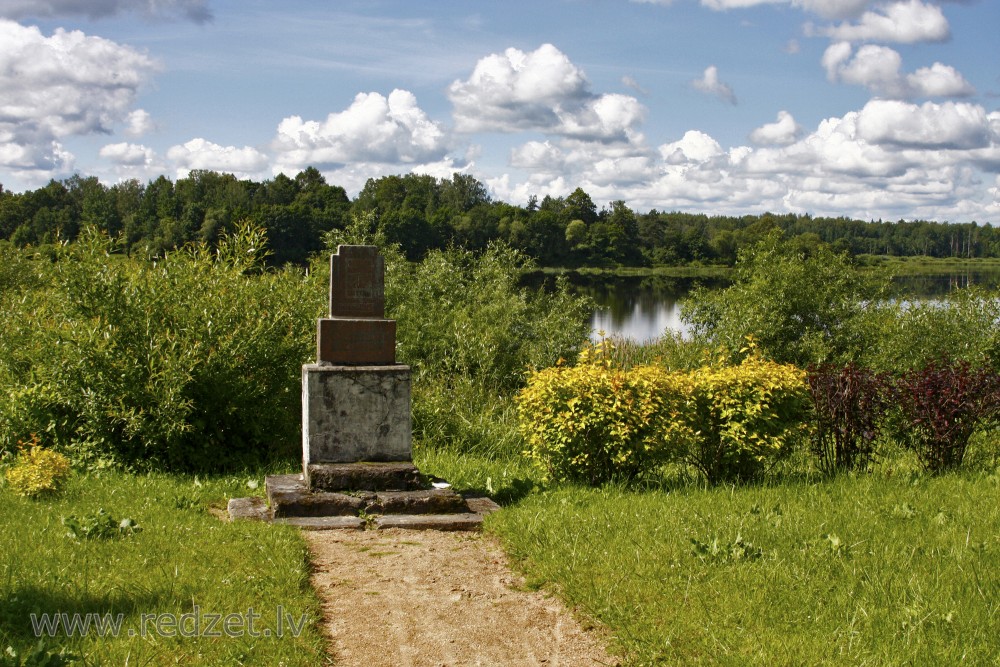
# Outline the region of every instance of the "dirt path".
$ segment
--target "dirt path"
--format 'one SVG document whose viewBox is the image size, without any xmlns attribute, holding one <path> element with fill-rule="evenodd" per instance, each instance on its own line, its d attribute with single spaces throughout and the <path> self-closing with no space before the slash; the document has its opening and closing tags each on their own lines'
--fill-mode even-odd
<svg viewBox="0 0 1000 667">
<path fill-rule="evenodd" d="M 315 563 L 313 584 L 323 599 L 324 621 L 338 667 L 511 666 L 580 667 L 617 664 L 616 660 L 606 654 L 594 632 L 586 632 L 558 600 L 543 593 L 523 590 L 520 578 L 510 570 L 505 556 L 493 538 L 477 533 L 393 530 L 375 531 L 305 531 Z"/>
</svg>

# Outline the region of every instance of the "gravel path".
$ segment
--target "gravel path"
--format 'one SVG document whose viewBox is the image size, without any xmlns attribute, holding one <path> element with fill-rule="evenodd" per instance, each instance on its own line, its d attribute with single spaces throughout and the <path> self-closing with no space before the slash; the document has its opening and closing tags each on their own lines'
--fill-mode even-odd
<svg viewBox="0 0 1000 667">
<path fill-rule="evenodd" d="M 585 631 L 559 600 L 542 592 L 524 590 L 521 578 L 511 572 L 506 558 L 493 537 L 481 533 L 392 530 L 373 531 L 332 530 L 304 532 L 314 558 L 313 584 L 323 599 L 324 622 L 338 667 L 510 666 L 581 667 L 619 664 L 604 651 L 596 630 Z"/>
</svg>

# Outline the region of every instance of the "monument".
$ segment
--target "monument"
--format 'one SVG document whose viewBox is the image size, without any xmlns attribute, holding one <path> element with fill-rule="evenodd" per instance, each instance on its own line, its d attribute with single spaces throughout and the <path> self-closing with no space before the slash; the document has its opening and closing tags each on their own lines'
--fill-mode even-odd
<svg viewBox="0 0 1000 667">
<path fill-rule="evenodd" d="M 373 246 L 340 245 L 330 260 L 329 315 L 317 321 L 317 361 L 302 366 L 302 474 L 268 476 L 265 481 L 267 498 L 230 499 L 229 517 L 278 521 L 313 529 L 391 527 L 461 530 L 479 528 L 483 515 L 499 508 L 487 497 L 463 496 L 453 491 L 447 483 L 427 480 L 412 463 L 410 392 L 410 367 L 395 362 L 396 322 L 385 318 L 384 259 Z"/>
<path fill-rule="evenodd" d="M 329 317 L 317 320 L 317 363 L 304 365 L 302 370 L 303 470 L 307 483 L 314 488 L 312 471 L 317 465 L 341 463 L 411 461 L 410 368 L 395 362 L 395 321 L 384 318 L 384 260 L 373 246 L 340 246 L 330 259 Z"/>
</svg>

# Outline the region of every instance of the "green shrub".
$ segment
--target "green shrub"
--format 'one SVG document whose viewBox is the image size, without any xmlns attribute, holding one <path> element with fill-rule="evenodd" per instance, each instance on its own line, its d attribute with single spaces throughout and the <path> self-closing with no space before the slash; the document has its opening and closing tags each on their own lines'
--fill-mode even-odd
<svg viewBox="0 0 1000 667">
<path fill-rule="evenodd" d="M 573 357 L 589 334 L 587 300 L 571 295 L 566 283 L 560 283 L 554 292 L 531 291 L 519 286 L 520 275 L 531 263 L 522 253 L 495 243 L 481 253 L 459 250 L 432 251 L 409 271 L 401 271 L 394 275 L 386 299 L 389 316 L 397 320 L 397 347 L 399 360 L 413 366 L 417 377 L 470 378 L 481 387 L 501 393 L 509 393 L 523 386 L 527 370 L 554 364 L 561 357 Z"/>
<path fill-rule="evenodd" d="M 15 494 L 28 497 L 57 494 L 63 488 L 71 473 L 70 462 L 64 455 L 41 446 L 35 435 L 28 444 L 22 443 L 14 465 L 6 471 L 5 477 L 10 488 Z"/>
<path fill-rule="evenodd" d="M 746 481 L 756 479 L 777 461 L 790 453 L 797 441 L 807 433 L 806 421 L 809 400 L 805 372 L 795 366 L 764 360 L 754 351 L 738 365 L 717 364 L 704 366 L 691 372 L 678 374 L 679 383 L 676 387 L 685 401 L 677 417 L 685 426 L 677 440 L 679 458 L 693 466 L 712 484 L 727 481 Z"/>
<path fill-rule="evenodd" d="M 578 481 L 594 485 L 617 479 L 630 480 L 670 461 L 680 461 L 695 467 L 711 483 L 754 479 L 790 450 L 804 431 L 808 396 L 804 372 L 792 366 L 766 361 L 753 352 L 740 365 L 712 364 L 690 371 L 670 371 L 659 365 L 636 366 L 626 370 L 612 364 L 608 341 L 583 352 L 579 365 L 551 367 L 533 374 L 517 398 L 522 430 L 527 441 L 529 455 L 545 468 L 550 479 Z"/>
<path fill-rule="evenodd" d="M 972 287 L 953 290 L 943 297 L 932 301 L 889 301 L 869 306 L 864 317 L 865 342 L 857 351 L 858 361 L 869 367 L 898 374 L 936 362 L 949 360 L 966 362 L 978 366 L 988 366 L 1000 372 L 1000 303 L 997 292 Z"/>
<path fill-rule="evenodd" d="M 0 447 L 10 449 L 13 440 L 32 432 L 42 433 L 71 457 L 91 466 L 109 462 L 145 467 L 180 469 L 217 469 L 263 460 L 298 441 L 300 365 L 311 355 L 316 317 L 325 291 L 292 270 L 265 272 L 262 268 L 266 242 L 262 232 L 243 225 L 213 251 L 202 245 L 173 253 L 155 262 L 120 255 L 116 242 L 88 229 L 77 242 L 57 248 L 51 261 L 35 261 L 35 285 L 0 295 L 9 314 L 0 324 L 0 397 Z"/>
<path fill-rule="evenodd" d="M 856 269 L 849 258 L 823 245 L 806 254 L 793 243 L 782 240 L 780 232 L 775 232 L 762 242 L 740 252 L 732 285 L 724 290 L 696 289 L 682 306 L 682 317 L 690 323 L 696 336 L 710 346 L 723 346 L 735 361 L 747 336 L 753 336 L 765 358 L 805 366 L 822 363 L 847 363 L 855 359 L 865 342 L 867 306 L 882 300 L 886 295 L 888 276 L 873 270 L 862 272 Z"/>
<path fill-rule="evenodd" d="M 671 424 L 668 418 L 680 409 L 680 397 L 670 384 L 676 378 L 660 366 L 641 366 L 626 370 L 613 366 L 604 355 L 611 344 L 605 341 L 582 352 L 577 366 L 558 365 L 533 373 L 517 398 L 522 432 L 527 442 L 527 454 L 545 469 L 548 478 L 557 481 L 573 481 L 596 485 L 615 480 L 628 480 L 652 469 L 668 458 L 665 448 Z"/>
</svg>

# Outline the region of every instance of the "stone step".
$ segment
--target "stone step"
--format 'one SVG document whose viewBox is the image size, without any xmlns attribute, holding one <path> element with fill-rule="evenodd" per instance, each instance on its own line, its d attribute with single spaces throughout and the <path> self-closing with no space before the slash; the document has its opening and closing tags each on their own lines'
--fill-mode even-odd
<svg viewBox="0 0 1000 667">
<path fill-rule="evenodd" d="M 374 519 L 374 525 L 378 529 L 398 528 L 420 530 L 444 530 L 448 531 L 471 530 L 480 530 L 483 520 L 482 514 L 472 513 L 460 513 L 458 514 L 390 515 L 379 516 Z"/>
<path fill-rule="evenodd" d="M 308 486 L 314 491 L 344 492 L 349 491 L 402 491 L 424 489 L 425 485 L 417 468 L 410 461 L 400 462 L 325 463 L 309 464 L 306 470 Z"/>
<path fill-rule="evenodd" d="M 471 513 L 455 514 L 389 515 L 375 517 L 370 523 L 358 517 L 337 516 L 333 517 L 297 517 L 275 518 L 272 523 L 299 527 L 304 530 L 360 530 L 368 528 L 381 529 L 396 528 L 418 530 L 472 531 L 481 529 L 482 515 Z"/>
<path fill-rule="evenodd" d="M 295 526 L 305 530 L 316 530 L 349 529 L 358 530 L 365 529 L 367 525 L 366 521 L 358 517 L 346 516 L 331 516 L 327 517 L 295 517 L 275 518 L 272 523 Z"/>
<path fill-rule="evenodd" d="M 267 497 L 273 517 L 278 518 L 298 516 L 343 516 L 365 514 L 437 514 L 468 513 L 472 511 L 464 498 L 450 488 L 401 491 L 384 491 L 374 492 L 354 491 L 347 493 L 309 491 L 301 475 L 286 475 L 268 476 L 265 481 Z"/>
<path fill-rule="evenodd" d="M 376 498 L 376 503 L 366 510 L 370 514 L 381 514 L 385 515 L 402 514 L 445 514 L 468 513 L 469 509 L 464 498 L 457 493 L 450 489 L 432 489 L 428 490 L 379 492 L 375 494 Z"/>
<path fill-rule="evenodd" d="M 275 518 L 292 517 L 349 516 L 357 516 L 362 512 L 366 511 L 370 504 L 365 498 L 344 494 L 325 492 L 314 493 L 290 491 L 278 491 L 268 493 L 271 510 Z"/>
</svg>

